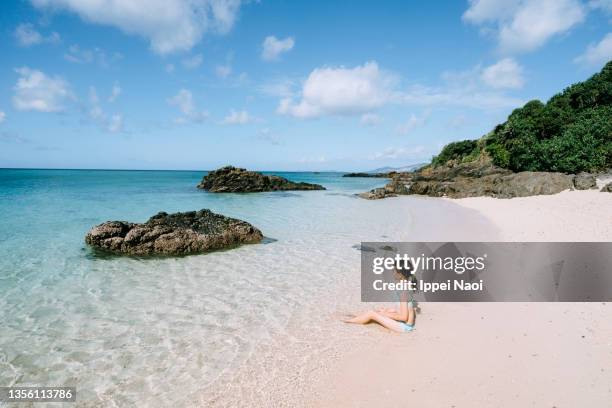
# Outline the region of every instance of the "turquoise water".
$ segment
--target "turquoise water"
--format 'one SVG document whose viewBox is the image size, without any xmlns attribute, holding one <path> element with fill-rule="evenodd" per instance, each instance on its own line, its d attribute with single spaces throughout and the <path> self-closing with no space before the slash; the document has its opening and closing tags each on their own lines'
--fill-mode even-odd
<svg viewBox="0 0 612 408">
<path fill-rule="evenodd" d="M 358 269 L 359 253 L 351 247 L 362 240 L 401 239 L 395 220 L 405 215 L 393 199 L 374 202 L 355 198 L 354 194 L 385 184 L 383 179 L 342 178 L 340 173 L 275 173 L 290 179 L 323 184 L 327 191 L 282 192 L 247 194 L 210 194 L 195 187 L 205 173 L 194 171 L 122 171 L 16 170 L 0 169 L 0 350 L 0 384 L 77 385 L 80 406 L 187 405 L 206 385 L 244 360 L 255 343 L 283 331 L 291 316 L 318 296 L 325 295 L 333 284 Z M 179 258 L 149 259 L 122 257 L 100 258 L 93 255 L 82 240 L 90 227 L 108 220 L 144 221 L 159 211 L 176 212 L 203 208 L 245 220 L 260 228 L 271 243 L 244 246 L 234 250 Z"/>
<path fill-rule="evenodd" d="M 54 170 L 0 170 L 0 227 L 3 233 L 0 237 L 0 267 L 3 288 L 42 273 L 69 273 L 67 261 L 85 258 L 92 262 L 82 238 L 92 226 L 108 220 L 125 220 L 143 222 L 159 211 L 174 212 L 208 208 L 216 212 L 246 220 L 260 227 L 267 236 L 279 229 L 292 227 L 284 223 L 275 224 L 273 215 L 282 220 L 285 207 L 281 200 L 291 206 L 300 205 L 300 197 L 356 193 L 381 185 L 384 181 L 376 179 L 343 178 L 341 173 L 274 173 L 293 180 L 323 184 L 329 190 L 324 192 L 284 192 L 249 194 L 211 194 L 195 188 L 205 173 L 198 171 L 108 171 Z M 273 225 L 265 229 L 269 218 Z"/>
<path fill-rule="evenodd" d="M 308 205 L 299 198 L 354 194 L 385 184 L 382 179 L 343 178 L 341 173 L 274 173 L 295 181 L 302 181 L 323 184 L 328 190 L 323 192 L 281 192 L 250 194 L 211 194 L 195 188 L 205 173 L 200 171 L 107 171 L 73 170 L 20 170 L 0 169 L 0 227 L 3 232 L 0 238 L 0 277 L 6 286 L 40 273 L 43 267 L 47 274 L 60 269 L 68 273 L 66 262 L 71 259 L 87 259 L 88 253 L 82 239 L 92 226 L 108 220 L 125 220 L 143 222 L 159 211 L 174 212 L 208 208 L 216 212 L 246 220 L 261 228 L 266 235 L 273 234 L 277 229 L 292 228 L 289 224 L 274 221 L 283 219 L 283 212 L 295 210 L 294 205 Z M 268 220 L 273 224 L 266 229 Z"/>
</svg>

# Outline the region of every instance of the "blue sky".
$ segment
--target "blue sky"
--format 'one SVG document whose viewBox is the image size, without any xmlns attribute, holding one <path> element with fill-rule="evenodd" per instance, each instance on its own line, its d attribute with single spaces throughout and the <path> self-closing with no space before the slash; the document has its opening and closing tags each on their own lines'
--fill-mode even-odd
<svg viewBox="0 0 612 408">
<path fill-rule="evenodd" d="M 543 0 L 395 1 L 324 2 L 211 0 L 26 0 L 0 3 L 0 89 L 0 167 L 163 169 L 209 169 L 228 164 L 263 170 L 366 170 L 383 166 L 396 166 L 427 161 L 449 141 L 481 137 L 522 103 L 535 98 L 545 100 L 569 84 L 586 79 L 612 58 L 612 0 Z"/>
</svg>

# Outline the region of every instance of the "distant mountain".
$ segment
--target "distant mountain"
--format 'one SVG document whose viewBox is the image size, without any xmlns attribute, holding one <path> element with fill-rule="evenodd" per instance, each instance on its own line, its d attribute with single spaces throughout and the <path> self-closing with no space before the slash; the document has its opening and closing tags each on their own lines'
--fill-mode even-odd
<svg viewBox="0 0 612 408">
<path fill-rule="evenodd" d="M 419 164 L 415 164 L 399 167 L 383 167 L 368 171 L 366 172 L 369 173 L 378 173 L 401 172 L 409 172 L 414 171 L 428 164 L 429 163 L 417 163 Z"/>
</svg>

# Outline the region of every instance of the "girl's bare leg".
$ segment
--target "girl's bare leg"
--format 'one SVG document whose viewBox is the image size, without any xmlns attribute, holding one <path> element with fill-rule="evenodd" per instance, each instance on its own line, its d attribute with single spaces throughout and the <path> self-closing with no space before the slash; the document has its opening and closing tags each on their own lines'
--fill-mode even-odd
<svg viewBox="0 0 612 408">
<path fill-rule="evenodd" d="M 379 324 L 388 329 L 398 332 L 404 332 L 403 326 L 398 322 L 388 317 L 384 316 L 377 312 L 373 311 L 369 311 L 352 318 L 344 321 L 347 323 L 362 324 L 366 324 L 373 321 Z"/>
</svg>

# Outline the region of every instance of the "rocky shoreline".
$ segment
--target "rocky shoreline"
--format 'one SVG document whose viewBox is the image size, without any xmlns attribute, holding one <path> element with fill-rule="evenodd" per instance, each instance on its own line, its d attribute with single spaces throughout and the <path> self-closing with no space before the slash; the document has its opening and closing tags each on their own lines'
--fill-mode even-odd
<svg viewBox="0 0 612 408">
<path fill-rule="evenodd" d="M 488 196 L 498 198 L 508 198 L 555 194 L 568 189 L 584 190 L 597 188 L 595 175 L 587 173 L 582 173 L 575 175 L 553 172 L 535 172 L 529 171 L 515 172 L 495 166 L 488 160 L 478 160 L 473 162 L 461 163 L 448 163 L 442 166 L 429 166 L 416 172 L 395 174 L 390 182 L 384 187 L 359 194 L 360 197 L 367 199 L 378 199 L 411 194 L 435 197 L 464 198 L 469 197 Z M 607 191 L 605 186 L 601 191 Z"/>
<path fill-rule="evenodd" d="M 203 210 L 169 214 L 161 212 L 152 217 L 146 223 L 132 223 L 124 221 L 109 221 L 92 228 L 85 237 L 85 242 L 92 247 L 116 254 L 135 255 L 185 255 L 202 253 L 234 247 L 243 244 L 260 242 L 263 238 L 261 231 L 247 222 L 217 214 L 207 209 Z"/>
<path fill-rule="evenodd" d="M 342 176 L 343 177 L 365 178 L 390 178 L 394 176 L 398 172 L 380 173 L 371 173 L 359 172 L 355 172 L 353 173 L 347 173 Z"/>
<path fill-rule="evenodd" d="M 216 193 L 232 193 L 240 192 L 244 193 L 276 191 L 313 190 L 326 190 L 322 185 L 302 182 L 294 182 L 282 177 L 274 175 L 265 175 L 261 173 L 231 166 L 227 166 L 222 168 L 212 171 L 206 175 L 198 185 L 197 188 Z"/>
<path fill-rule="evenodd" d="M 85 237 L 85 242 L 92 247 L 115 254 L 138 255 L 183 255 L 196 254 L 235 247 L 243 244 L 260 242 L 263 238 L 261 231 L 247 222 L 217 214 L 207 209 L 197 211 L 169 214 L 162 211 L 144 223 L 134 223 L 123 221 L 108 221 L 92 228 Z M 231 166 L 226 166 L 207 174 L 197 187 L 214 193 L 307 190 L 326 190 L 322 185 L 300 182 L 293 182 L 282 177 L 274 175 L 266 175 Z"/>
</svg>

